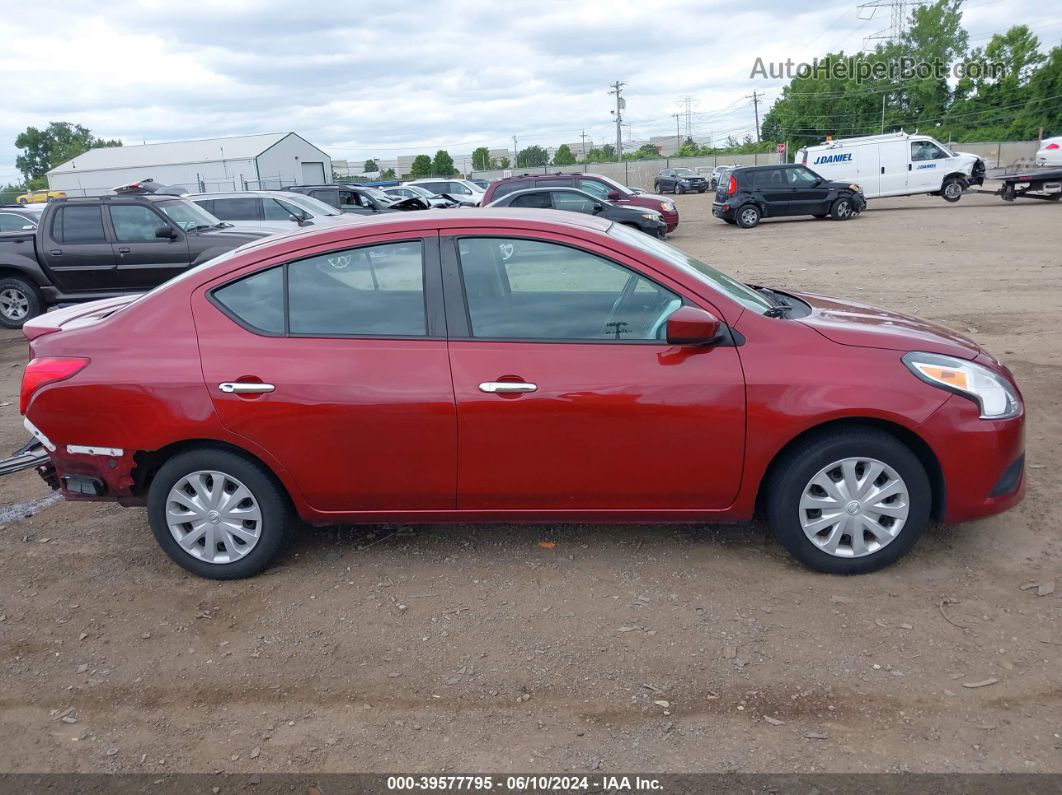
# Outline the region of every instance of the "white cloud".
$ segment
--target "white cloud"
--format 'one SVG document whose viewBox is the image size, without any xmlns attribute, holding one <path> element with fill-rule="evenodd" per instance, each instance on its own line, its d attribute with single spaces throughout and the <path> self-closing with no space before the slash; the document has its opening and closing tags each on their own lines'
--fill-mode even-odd
<svg viewBox="0 0 1062 795">
<path fill-rule="evenodd" d="M 807 60 L 828 50 L 858 50 L 864 36 L 885 24 L 885 20 L 860 21 L 852 0 L 834 0 L 808 7 L 775 0 L 737 6 L 729 0 L 648 3 L 643 0 L 585 0 L 579 3 L 523 0 L 501 3 L 460 0 L 416 4 L 314 0 L 204 1 L 73 0 L 23 6 L 0 19 L 0 87 L 5 109 L 0 119 L 0 182 L 14 177 L 14 138 L 24 127 L 62 120 L 84 124 L 102 137 L 120 137 L 125 143 L 294 130 L 339 158 L 361 159 L 447 148 L 457 155 L 480 145 L 511 147 L 514 134 L 522 145 L 578 141 L 583 128 L 595 143 L 614 140 L 608 83 L 626 81 L 627 119 L 635 138 L 672 133 L 680 96 L 694 97 L 694 130 L 697 136 L 739 134 L 753 130 L 752 109 L 744 98 L 753 88 L 777 97 L 779 84 L 748 79 L 754 58 Z M 1049 46 L 1058 42 L 1062 18 L 1037 19 L 1033 0 L 1013 0 L 1003 12 L 997 3 L 968 3 L 967 26 L 974 40 L 1024 20 Z"/>
</svg>

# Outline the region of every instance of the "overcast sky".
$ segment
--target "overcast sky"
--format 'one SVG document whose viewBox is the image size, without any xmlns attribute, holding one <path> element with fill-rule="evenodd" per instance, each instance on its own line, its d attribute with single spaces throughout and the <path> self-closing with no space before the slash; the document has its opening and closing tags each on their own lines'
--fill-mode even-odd
<svg viewBox="0 0 1062 795">
<path fill-rule="evenodd" d="M 748 79 L 754 61 L 808 60 L 829 50 L 858 51 L 865 37 L 888 25 L 887 10 L 863 20 L 854 1 L 798 4 L 786 0 L 658 2 L 620 0 L 393 2 L 318 0 L 75 0 L 9 3 L 0 19 L 0 183 L 16 179 L 14 138 L 23 129 L 56 121 L 80 122 L 102 137 L 122 139 L 124 144 L 293 130 L 339 159 L 360 160 L 447 149 L 456 156 L 481 145 L 512 148 L 514 134 L 520 146 L 578 141 L 583 129 L 595 144 L 614 140 L 608 83 L 624 80 L 631 138 L 673 134 L 681 97 L 692 96 L 696 137 L 741 135 L 754 129 L 752 106 L 745 96 L 754 89 L 766 92 L 768 103 L 780 94 L 780 82 Z M 1062 42 L 1062 9 L 1032 0 L 968 0 L 964 20 L 974 46 L 1013 24 L 1029 24 L 1046 48 Z"/>
</svg>

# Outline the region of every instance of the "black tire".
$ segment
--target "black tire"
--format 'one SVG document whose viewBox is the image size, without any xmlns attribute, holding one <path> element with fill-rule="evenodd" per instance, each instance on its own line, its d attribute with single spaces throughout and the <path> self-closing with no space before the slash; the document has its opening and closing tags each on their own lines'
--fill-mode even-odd
<svg viewBox="0 0 1062 795">
<path fill-rule="evenodd" d="M 18 276 L 1 276 L 0 281 L 0 327 L 15 329 L 21 328 L 25 322 L 43 313 L 45 309 L 44 300 L 36 287 L 28 281 Z"/>
<path fill-rule="evenodd" d="M 842 196 L 835 200 L 831 206 L 830 211 L 830 215 L 834 220 L 843 221 L 848 220 L 854 216 L 855 212 L 854 205 L 850 197 Z"/>
<path fill-rule="evenodd" d="M 673 191 L 676 195 L 680 195 L 685 193 L 685 188 L 677 180 L 674 186 Z"/>
<path fill-rule="evenodd" d="M 654 185 L 654 193 L 658 193 L 656 194 L 662 193 L 659 182 L 655 182 Z"/>
<path fill-rule="evenodd" d="M 746 229 L 751 229 L 758 225 L 762 217 L 760 209 L 754 204 L 748 203 L 737 209 L 735 216 L 736 224 L 740 227 Z"/>
<path fill-rule="evenodd" d="M 212 448 L 205 448 L 179 453 L 164 463 L 155 476 L 149 489 L 147 502 L 149 522 L 157 542 L 175 563 L 195 575 L 210 579 L 228 580 L 253 576 L 266 568 L 287 543 L 290 538 L 294 522 L 294 512 L 287 494 L 275 477 L 258 462 L 234 452 Z M 218 472 L 235 479 L 247 488 L 257 503 L 261 516 L 258 539 L 253 548 L 242 557 L 227 563 L 213 563 L 201 559 L 184 550 L 171 533 L 166 520 L 167 500 L 171 489 L 183 478 L 193 473 L 204 470 Z"/>
<path fill-rule="evenodd" d="M 702 188 L 697 191 L 700 194 L 702 194 L 706 192 L 707 188 Z"/>
<path fill-rule="evenodd" d="M 929 522 L 932 494 L 928 477 L 919 459 L 908 447 L 890 434 L 872 428 L 859 428 L 827 433 L 811 438 L 788 451 L 775 464 L 765 485 L 765 509 L 768 523 L 779 542 L 800 562 L 817 571 L 833 574 L 851 575 L 871 572 L 890 565 L 909 552 L 924 532 Z M 867 457 L 876 459 L 894 470 L 906 485 L 909 501 L 909 512 L 905 524 L 896 536 L 878 550 L 861 557 L 838 557 L 822 550 L 808 538 L 800 522 L 800 503 L 804 490 L 819 471 L 833 463 L 851 457 Z"/>
<path fill-rule="evenodd" d="M 951 203 L 958 202 L 961 198 L 963 190 L 963 184 L 960 179 L 952 177 L 945 180 L 942 185 L 940 195 L 947 201 Z"/>
<path fill-rule="evenodd" d="M 18 204 L 25 206 L 28 204 L 28 200 L 24 199 L 18 199 Z"/>
</svg>

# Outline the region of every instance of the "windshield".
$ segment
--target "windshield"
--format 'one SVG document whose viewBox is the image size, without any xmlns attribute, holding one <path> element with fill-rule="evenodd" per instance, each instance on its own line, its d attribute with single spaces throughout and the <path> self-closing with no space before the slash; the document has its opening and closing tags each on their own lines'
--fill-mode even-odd
<svg viewBox="0 0 1062 795">
<path fill-rule="evenodd" d="M 334 207 L 313 197 L 293 192 L 283 192 L 282 196 L 283 200 L 295 205 L 309 212 L 312 216 L 341 216 L 342 214 Z"/>
<path fill-rule="evenodd" d="M 184 231 L 218 226 L 222 221 L 189 200 L 179 200 L 157 203 L 157 207 Z"/>
<path fill-rule="evenodd" d="M 609 235 L 632 245 L 655 258 L 676 266 L 751 310 L 761 314 L 772 307 L 771 302 L 751 288 L 739 282 L 704 263 L 667 244 L 640 231 L 620 224 L 614 224 L 609 231 Z"/>
<path fill-rule="evenodd" d="M 594 177 L 606 183 L 622 193 L 631 194 L 636 192 L 636 190 L 626 186 L 606 176 L 598 174 L 593 174 Z"/>
<path fill-rule="evenodd" d="M 383 204 L 391 204 L 396 201 L 396 197 L 391 196 L 376 188 L 362 188 L 362 191 L 370 196 L 377 201 Z"/>
<path fill-rule="evenodd" d="M 677 176 L 698 176 L 697 172 L 692 169 L 688 168 L 678 168 L 674 170 Z"/>
</svg>

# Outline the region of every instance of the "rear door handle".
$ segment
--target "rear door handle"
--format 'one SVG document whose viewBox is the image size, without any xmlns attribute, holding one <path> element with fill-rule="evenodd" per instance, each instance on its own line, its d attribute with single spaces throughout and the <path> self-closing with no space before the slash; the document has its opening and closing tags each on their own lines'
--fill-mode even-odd
<svg viewBox="0 0 1062 795">
<path fill-rule="evenodd" d="M 537 391 L 537 385 L 533 383 L 523 382 L 484 382 L 479 384 L 479 391 L 486 393 L 527 393 Z"/>
<path fill-rule="evenodd" d="M 131 248 L 126 246 L 122 246 L 118 248 L 118 253 L 123 254 L 130 253 Z"/>
<path fill-rule="evenodd" d="M 885 167 L 881 167 L 880 172 L 881 174 L 885 174 Z"/>
<path fill-rule="evenodd" d="M 62 255 L 62 250 L 60 249 L 54 249 L 49 251 L 49 254 L 53 256 L 58 256 Z"/>
<path fill-rule="evenodd" d="M 225 382 L 218 385 L 220 391 L 227 394 L 261 394 L 273 392 L 275 390 L 275 386 L 271 384 L 255 382 Z"/>
</svg>

